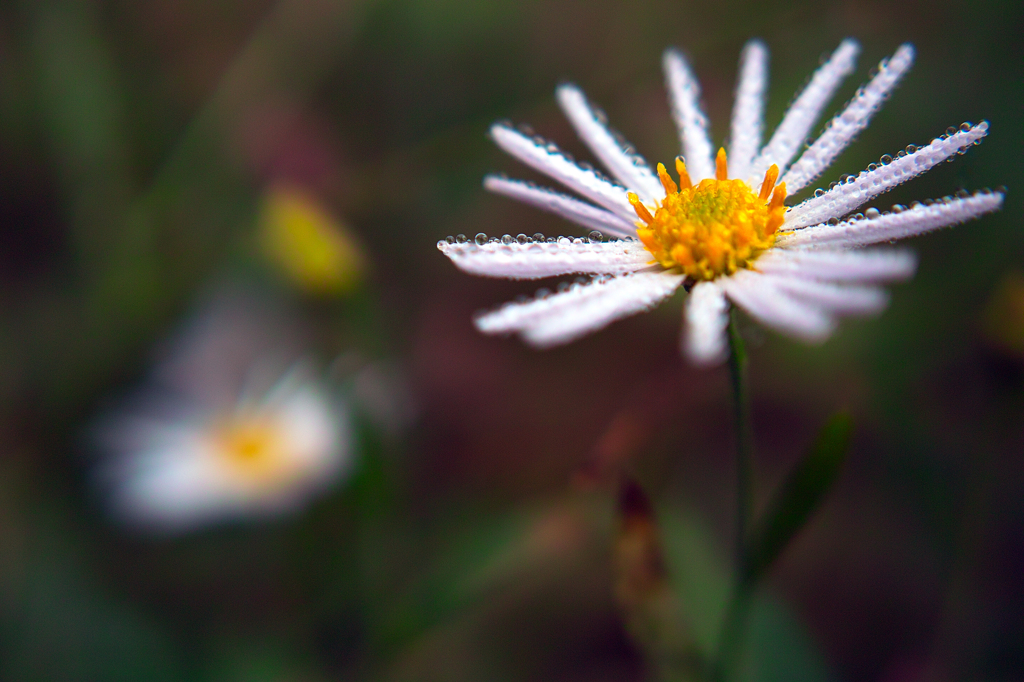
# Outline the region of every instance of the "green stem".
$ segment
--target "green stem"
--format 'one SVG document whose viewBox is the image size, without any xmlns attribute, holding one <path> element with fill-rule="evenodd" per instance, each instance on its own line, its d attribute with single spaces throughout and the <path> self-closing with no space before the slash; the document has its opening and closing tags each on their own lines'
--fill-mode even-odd
<svg viewBox="0 0 1024 682">
<path fill-rule="evenodd" d="M 748 541 L 753 512 L 754 455 L 747 376 L 747 357 L 742 339 L 737 328 L 736 319 L 737 314 L 734 308 L 730 314 L 728 330 L 730 349 L 729 367 L 734 401 L 734 414 L 737 436 L 737 510 L 736 519 L 735 582 L 722 625 L 717 651 L 711 671 L 711 679 L 717 682 L 723 682 L 731 669 L 740 649 L 743 631 L 754 588 L 748 572 Z"/>
</svg>

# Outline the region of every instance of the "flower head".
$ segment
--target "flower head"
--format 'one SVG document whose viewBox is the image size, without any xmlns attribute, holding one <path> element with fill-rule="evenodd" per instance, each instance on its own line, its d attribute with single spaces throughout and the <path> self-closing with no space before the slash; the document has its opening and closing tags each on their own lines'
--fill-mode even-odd
<svg viewBox="0 0 1024 682">
<path fill-rule="evenodd" d="M 670 49 L 663 63 L 673 116 L 684 156 L 675 158 L 675 179 L 661 162 L 655 171 L 627 145 L 573 84 L 557 89 L 558 102 L 584 142 L 616 180 L 574 162 L 555 145 L 504 124 L 493 125 L 490 135 L 503 150 L 569 188 L 585 200 L 500 176 L 487 176 L 484 187 L 552 212 L 593 231 L 589 239 L 512 237 L 441 240 L 437 247 L 461 269 L 477 275 L 531 279 L 578 273 L 593 275 L 591 280 L 551 294 L 543 289 L 532 301 L 511 303 L 475 318 L 479 329 L 487 333 L 517 333 L 535 347 L 563 344 L 661 302 L 683 284 L 690 290 L 684 316 L 683 350 L 695 363 L 710 364 L 725 358 L 729 302 L 780 332 L 815 343 L 829 337 L 839 315 L 875 313 L 886 307 L 887 296 L 877 283 L 909 277 L 916 267 L 912 254 L 904 251 L 858 249 L 970 220 L 1002 206 L 1003 193 L 986 191 L 880 211 L 853 212 L 870 200 L 980 142 L 988 130 L 987 122 L 953 128 L 921 148 L 911 146 L 791 207 L 785 199 L 810 185 L 864 128 L 913 63 L 914 49 L 906 43 L 879 65 L 877 72 L 827 125 L 822 133 L 797 157 L 817 120 L 845 77 L 852 72 L 860 46 L 846 39 L 811 77 L 767 143 L 762 146 L 763 113 L 767 79 L 767 50 L 760 41 L 751 41 L 742 52 L 729 149 L 715 152 L 699 102 L 699 87 L 683 55 Z M 618 238 L 605 242 L 602 232 Z"/>
<path fill-rule="evenodd" d="M 99 472 L 112 514 L 123 523 L 158 532 L 180 532 L 225 519 L 278 515 L 299 509 L 311 496 L 325 490 L 351 467 L 351 436 L 347 410 L 304 363 L 285 360 L 293 354 L 262 325 L 282 319 L 254 317 L 247 308 L 253 302 L 230 296 L 214 303 L 185 334 L 157 367 L 151 385 L 132 399 L 130 406 L 107 417 L 100 430 L 100 442 L 108 458 Z M 263 346 L 269 340 L 277 353 Z"/>
</svg>

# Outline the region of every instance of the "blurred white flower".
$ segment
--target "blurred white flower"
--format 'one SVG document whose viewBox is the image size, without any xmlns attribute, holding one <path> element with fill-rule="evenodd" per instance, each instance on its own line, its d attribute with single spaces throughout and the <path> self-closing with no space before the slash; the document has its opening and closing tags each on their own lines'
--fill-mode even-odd
<svg viewBox="0 0 1024 682">
<path fill-rule="evenodd" d="M 467 240 L 463 235 L 438 242 L 438 248 L 465 272 L 485 276 L 532 279 L 580 273 L 595 277 L 552 294 L 544 289 L 531 301 L 511 303 L 475 319 L 484 333 L 517 333 L 534 346 L 547 347 L 569 342 L 619 319 L 656 305 L 684 284 L 691 290 L 684 316 L 683 350 L 694 363 L 710 364 L 725 358 L 729 301 L 773 329 L 815 343 L 831 335 L 838 315 L 878 313 L 887 303 L 886 293 L 875 283 L 909 277 L 916 267 L 912 253 L 854 249 L 907 237 L 969 220 L 1002 206 L 1003 193 L 985 191 L 878 212 L 852 213 L 872 199 L 978 143 L 987 133 L 988 123 L 960 125 L 922 147 L 908 147 L 792 207 L 784 200 L 813 182 L 868 123 L 913 63 L 914 49 L 903 44 L 832 120 L 814 142 L 804 147 L 809 133 L 845 77 L 852 72 L 860 46 L 846 39 L 821 66 L 793 102 L 767 144 L 761 146 L 767 76 L 767 48 L 752 40 L 743 51 L 731 125 L 730 150 L 714 153 L 696 79 L 681 53 L 670 49 L 663 59 L 672 110 L 685 157 L 676 158 L 677 182 L 660 163 L 655 171 L 619 136 L 573 84 L 557 89 L 557 101 L 583 141 L 617 181 L 613 182 L 588 166 L 577 164 L 553 144 L 500 123 L 491 127 L 491 136 L 502 149 L 589 200 L 584 201 L 544 188 L 499 176 L 486 177 L 485 188 L 526 202 L 598 232 L 589 239 L 546 238 L 542 235 Z M 600 232 L 620 238 L 606 242 Z"/>
<path fill-rule="evenodd" d="M 352 435 L 347 407 L 317 378 L 307 364 L 294 359 L 298 346 L 293 323 L 260 308 L 252 297 L 236 292 L 219 296 L 180 337 L 156 366 L 151 383 L 128 406 L 107 416 L 99 430 L 99 442 L 107 459 L 100 467 L 100 481 L 112 515 L 124 524 L 158 532 L 181 532 L 221 520 L 273 516 L 293 512 L 335 483 L 351 466 Z"/>
</svg>

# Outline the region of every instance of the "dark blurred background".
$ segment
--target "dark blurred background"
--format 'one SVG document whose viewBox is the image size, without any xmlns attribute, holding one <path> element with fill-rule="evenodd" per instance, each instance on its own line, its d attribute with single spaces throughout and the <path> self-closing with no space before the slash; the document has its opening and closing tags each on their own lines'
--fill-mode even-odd
<svg viewBox="0 0 1024 682">
<path fill-rule="evenodd" d="M 662 83 L 660 55 L 668 45 L 685 49 L 699 78 L 717 144 L 727 135 L 736 65 L 744 41 L 761 36 L 772 51 L 768 131 L 815 67 L 847 35 L 862 41 L 862 58 L 828 113 L 849 98 L 873 65 L 907 40 L 919 51 L 915 67 L 871 125 L 820 181 L 822 185 L 966 121 L 990 120 L 985 143 L 879 199 L 878 207 L 1003 185 L 1009 188 L 1002 213 L 911 241 L 922 262 L 914 280 L 894 287 L 892 306 L 877 319 L 848 321 L 823 347 L 808 348 L 748 323 L 760 502 L 807 446 L 828 414 L 845 407 L 855 418 L 854 443 L 840 483 L 773 572 L 753 617 L 744 680 L 1024 680 L 1024 6 L 1019 2 L 684 2 L 400 0 L 25 1 L 0 5 L 0 680 L 648 680 L 642 657 L 626 635 L 612 597 L 613 490 L 578 484 L 580 468 L 596 459 L 629 467 L 653 499 L 674 585 L 695 642 L 710 648 L 722 607 L 734 502 L 731 412 L 726 371 L 687 368 L 678 353 L 679 300 L 547 353 L 476 333 L 471 314 L 532 290 L 532 284 L 476 279 L 457 271 L 433 246 L 448 234 L 573 234 L 572 225 L 482 190 L 485 172 L 535 177 L 488 142 L 486 128 L 498 118 L 523 122 L 587 159 L 552 97 L 559 81 L 576 81 L 652 164 L 678 154 Z M 340 356 L 388 364 L 415 406 L 416 419 L 398 431 L 361 417 L 355 473 L 302 514 L 271 522 L 239 522 L 167 539 L 129 533 L 109 521 L 89 479 L 96 459 L 87 433 L 111 402 L 144 380 L 157 345 L 173 334 L 204 294 L 226 280 L 264 291 L 311 329 L 311 347 L 325 366 Z M 318 201 L 362 259 L 356 283 L 341 290 L 312 290 L 278 264 L 259 236 L 268 196 L 281 186 L 298 188 Z"/>
</svg>

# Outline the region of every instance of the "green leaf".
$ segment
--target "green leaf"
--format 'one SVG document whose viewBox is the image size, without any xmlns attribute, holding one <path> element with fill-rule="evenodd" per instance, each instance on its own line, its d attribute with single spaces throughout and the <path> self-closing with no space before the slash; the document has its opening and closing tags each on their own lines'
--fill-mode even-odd
<svg viewBox="0 0 1024 682">
<path fill-rule="evenodd" d="M 713 657 L 721 631 L 730 591 L 730 576 L 722 548 L 717 545 L 713 533 L 692 514 L 677 507 L 668 506 L 659 508 L 659 524 L 662 528 L 668 566 L 674 590 L 680 601 L 682 614 L 698 648 L 709 661 Z M 739 659 L 731 679 L 735 682 L 827 682 L 833 678 L 816 641 L 802 621 L 785 602 L 771 595 L 762 593 L 753 595 Z"/>
<path fill-rule="evenodd" d="M 811 516 L 836 480 L 847 453 L 852 422 L 848 414 L 841 412 L 832 416 L 822 429 L 815 443 L 780 487 L 753 533 L 748 548 L 744 579 L 751 583 L 756 582 L 768 569 Z"/>
</svg>

